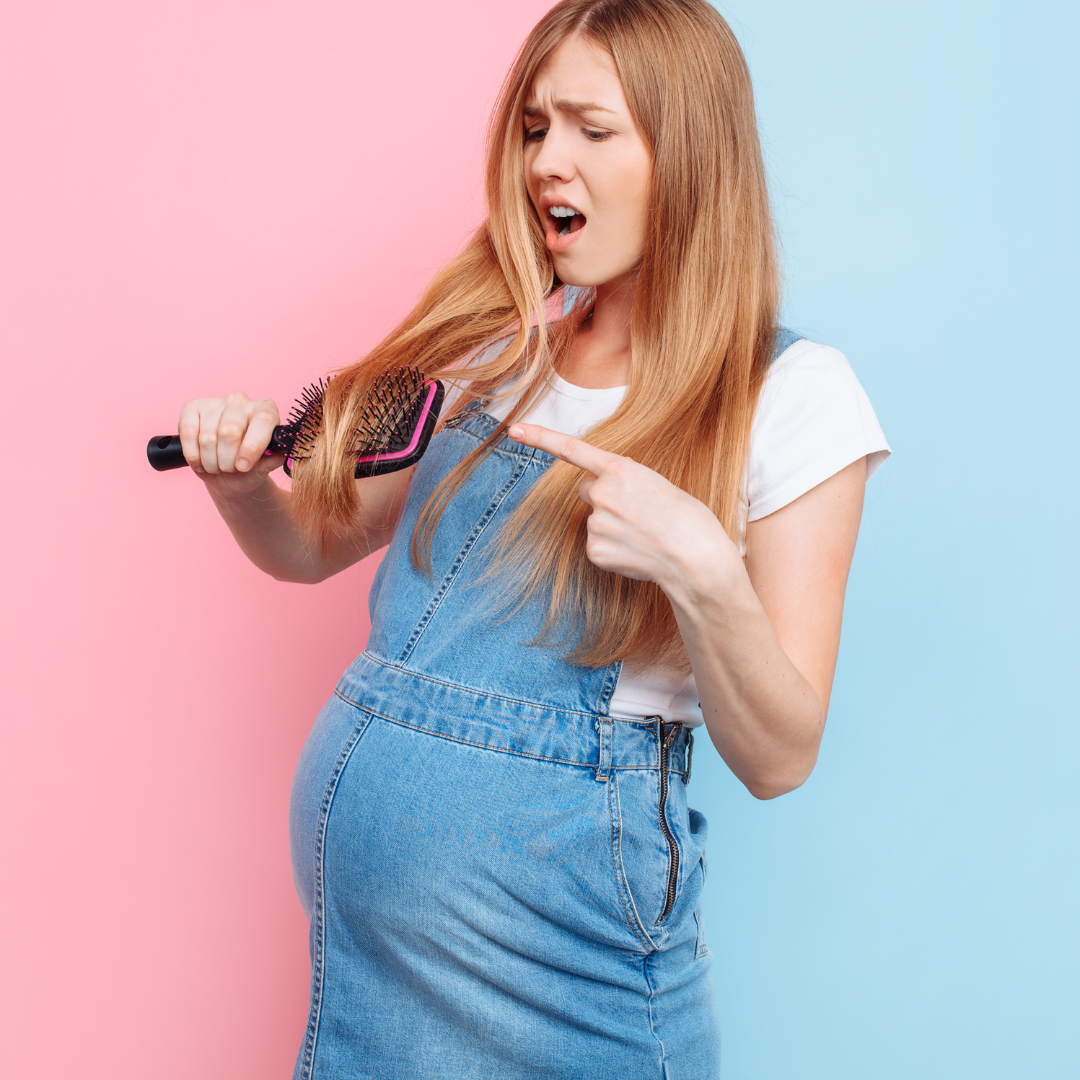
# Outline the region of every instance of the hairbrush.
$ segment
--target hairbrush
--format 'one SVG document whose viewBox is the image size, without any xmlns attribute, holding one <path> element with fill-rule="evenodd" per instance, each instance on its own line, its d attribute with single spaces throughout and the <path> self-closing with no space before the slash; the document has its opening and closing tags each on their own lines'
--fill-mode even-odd
<svg viewBox="0 0 1080 1080">
<path fill-rule="evenodd" d="M 415 464 L 425 452 L 434 430 L 444 398 L 444 387 L 440 381 L 426 378 L 417 367 L 400 367 L 377 377 L 369 392 L 356 427 L 351 452 L 356 457 L 355 478 L 371 477 L 397 471 Z M 293 463 L 311 457 L 321 426 L 326 385 L 320 380 L 302 392 L 284 423 L 275 427 L 264 456 L 285 455 L 285 472 L 290 476 Z M 178 435 L 152 437 L 147 444 L 147 457 L 152 467 L 160 472 L 187 466 Z"/>
</svg>

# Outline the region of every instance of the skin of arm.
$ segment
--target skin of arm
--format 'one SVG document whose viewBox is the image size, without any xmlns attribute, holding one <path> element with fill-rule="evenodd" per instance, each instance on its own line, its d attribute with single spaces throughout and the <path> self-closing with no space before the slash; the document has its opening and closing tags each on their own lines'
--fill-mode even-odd
<svg viewBox="0 0 1080 1080">
<path fill-rule="evenodd" d="M 291 511 L 291 493 L 280 488 L 269 475 L 255 491 L 237 495 L 210 489 L 211 497 L 242 551 L 258 568 L 280 581 L 308 584 L 317 583 L 343 570 L 389 542 L 403 502 L 409 469 L 382 476 L 355 481 L 360 491 L 362 516 L 346 534 L 334 536 L 326 547 L 306 541 L 299 532 Z"/>
<path fill-rule="evenodd" d="M 752 794 L 761 799 L 773 798 L 802 785 L 814 767 L 824 726 L 839 641 L 844 591 L 861 515 L 866 458 L 862 458 L 774 514 L 751 524 L 748 533 L 749 556 L 746 563 L 709 508 L 644 466 L 540 426 L 523 424 L 510 429 L 510 437 L 544 450 L 593 474 L 582 481 L 579 494 L 593 508 L 588 521 L 587 558 L 602 569 L 658 584 L 671 603 L 695 675 L 706 726 L 721 756 Z"/>
<path fill-rule="evenodd" d="M 710 565 L 697 550 L 691 560 L 672 559 L 671 575 L 662 586 L 671 603 L 694 671 L 706 724 L 716 747 L 754 796 L 769 799 L 801 786 L 814 767 L 825 724 L 839 644 L 846 582 L 861 517 L 866 468 L 862 458 L 773 514 L 749 524 L 747 535 L 748 553 L 745 569 L 722 559 Z"/>
<path fill-rule="evenodd" d="M 361 514 L 347 533 L 333 537 L 325 548 L 302 538 L 291 510 L 292 495 L 275 484 L 269 473 L 285 464 L 282 456 L 262 457 L 275 425 L 280 422 L 278 409 L 271 399 L 252 400 L 240 392 L 221 398 L 194 399 L 182 408 L 178 429 L 187 461 L 204 482 L 218 510 L 243 552 L 257 567 L 280 581 L 315 584 L 337 573 L 389 542 L 403 503 L 411 469 L 356 481 L 361 501 Z"/>
</svg>

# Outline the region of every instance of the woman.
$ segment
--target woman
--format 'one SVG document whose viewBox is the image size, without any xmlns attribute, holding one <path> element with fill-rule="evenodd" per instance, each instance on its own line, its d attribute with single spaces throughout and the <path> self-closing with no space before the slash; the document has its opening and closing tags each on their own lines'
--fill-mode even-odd
<svg viewBox="0 0 1080 1080">
<path fill-rule="evenodd" d="M 772 798 L 802 784 L 813 767 L 824 725 L 865 478 L 889 451 L 868 402 L 842 355 L 777 328 L 778 278 L 748 71 L 729 27 L 703 0 L 564 0 L 530 34 L 507 80 L 492 123 L 487 179 L 489 216 L 463 254 L 435 279 L 414 311 L 372 354 L 331 381 L 319 444 L 287 494 L 268 478 L 281 459 L 260 457 L 279 418 L 274 403 L 237 394 L 185 404 L 179 428 L 185 451 L 248 557 L 278 579 L 318 582 L 389 542 L 371 594 L 372 637 L 314 724 L 293 789 L 292 840 L 297 887 L 311 919 L 312 998 L 296 1077 L 715 1077 L 719 1053 L 708 952 L 700 924 L 706 821 L 687 806 L 693 728 L 703 724 L 725 761 L 756 797 Z M 454 382 L 459 391 L 425 457 L 410 471 L 355 482 L 344 446 L 374 376 L 406 361 Z"/>
</svg>

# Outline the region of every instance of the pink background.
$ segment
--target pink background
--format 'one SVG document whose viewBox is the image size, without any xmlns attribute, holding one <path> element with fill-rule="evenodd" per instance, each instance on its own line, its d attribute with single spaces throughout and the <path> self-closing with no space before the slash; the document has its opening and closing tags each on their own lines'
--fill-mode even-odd
<svg viewBox="0 0 1080 1080">
<path fill-rule="evenodd" d="M 171 431 L 185 398 L 240 389 L 288 404 L 303 384 L 362 353 L 408 309 L 432 271 L 454 253 L 481 216 L 481 151 L 487 114 L 514 52 L 548 0 L 410 0 L 409 4 L 231 0 L 97 0 L 92 4 L 41 0 L 5 6 L 0 25 L 0 293 L 5 416 L 3 863 L 4 1074 L 48 1078 L 261 1078 L 289 1075 L 305 1019 L 308 973 L 306 926 L 291 883 L 286 808 L 293 766 L 314 715 L 367 634 L 365 595 L 373 560 L 315 588 L 276 583 L 246 564 L 191 473 L 153 474 L 143 456 L 148 436 Z"/>
</svg>

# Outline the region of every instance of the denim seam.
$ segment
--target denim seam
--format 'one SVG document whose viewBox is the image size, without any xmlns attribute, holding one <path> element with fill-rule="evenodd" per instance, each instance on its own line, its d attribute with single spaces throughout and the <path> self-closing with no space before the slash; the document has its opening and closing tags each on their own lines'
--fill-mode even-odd
<svg viewBox="0 0 1080 1080">
<path fill-rule="evenodd" d="M 561 708 L 537 702 L 514 698 L 453 683 L 387 662 L 366 651 L 362 655 L 370 661 L 395 672 L 407 674 L 411 677 L 453 690 L 459 690 L 491 700 L 513 705 L 523 706 L 570 717 L 579 717 L 592 719 L 598 715 L 591 712 Z M 338 695 L 351 704 L 366 708 L 366 706 L 353 701 L 337 689 Z"/>
<path fill-rule="evenodd" d="M 597 769 L 597 763 L 539 755 L 479 742 L 441 732 L 434 729 L 414 724 L 372 709 L 370 705 L 357 702 L 336 688 L 334 694 L 351 707 L 362 709 L 371 715 L 407 728 L 476 747 L 536 760 L 571 765 L 584 768 Z M 641 763 L 619 765 L 609 763 L 608 768 L 611 772 L 624 771 L 658 771 L 657 764 Z M 550 711 L 571 715 L 590 716 L 585 713 L 570 713 L 566 710 L 554 710 Z M 684 776 L 676 769 L 672 768 L 668 770 L 676 776 Z M 439 680 L 427 680 L 435 683 Z M 499 699 L 509 701 L 514 699 Z"/>
<path fill-rule="evenodd" d="M 608 788 L 609 813 L 611 821 L 611 843 L 613 870 L 617 889 L 627 923 L 634 935 L 648 951 L 655 950 L 656 946 L 638 915 L 626 877 L 622 859 L 621 846 L 621 807 L 616 779 L 613 775 L 607 782 Z"/>
<path fill-rule="evenodd" d="M 662 1073 L 664 1080 L 669 1080 L 670 1076 L 667 1066 L 667 1060 L 666 1049 L 662 1040 L 657 1033 L 655 1027 L 655 1020 L 653 1010 L 653 1004 L 655 996 L 655 990 L 649 972 L 649 968 L 651 957 L 647 955 L 643 959 L 643 973 L 649 993 L 648 1007 L 650 1027 L 650 1031 L 660 1048 Z"/>
<path fill-rule="evenodd" d="M 535 760 L 593 770 L 597 770 L 597 763 L 540 755 L 475 741 L 407 722 L 399 718 L 384 714 L 366 705 L 361 705 L 353 701 L 336 689 L 334 694 L 347 704 L 355 708 L 361 708 L 370 715 L 408 729 L 458 743 L 492 751 Z M 611 771 L 617 770 L 656 771 L 657 765 L 624 765 L 618 766 L 608 765 Z"/>
<path fill-rule="evenodd" d="M 610 716 L 610 701 L 613 695 L 620 677 L 623 664 L 621 660 L 608 666 L 606 677 L 602 689 L 597 711 L 606 716 Z"/>
<path fill-rule="evenodd" d="M 506 457 L 525 457 L 532 464 L 547 466 L 553 463 L 556 459 L 546 452 L 520 444 L 506 437 L 501 442 L 494 445 L 491 450 L 491 454 Z M 466 422 L 474 420 L 484 422 L 494 430 L 500 422 L 489 414 L 478 411 L 470 414 L 463 414 L 446 423 L 443 428 L 451 428 L 462 434 L 470 436 L 478 443 L 483 443 L 492 432 L 482 435 L 465 426 Z"/>
<path fill-rule="evenodd" d="M 488 750 L 498 754 L 511 754 L 515 757 L 526 757 L 533 761 L 550 761 L 557 765 L 571 765 L 581 769 L 596 769 L 597 761 L 579 761 L 564 757 L 550 757 L 543 754 L 530 754 L 520 750 L 510 750 L 506 747 L 479 742 L 415 724 L 409 724 L 407 720 L 380 712 L 371 706 L 355 701 L 336 689 L 335 696 L 354 708 L 360 708 L 369 715 L 410 730 L 432 735 L 439 739 L 447 739 L 451 742 L 458 742 L 468 746 L 475 746 L 480 750 Z M 608 764 L 608 770 L 612 772 L 658 772 L 658 765 L 614 765 Z M 681 774 L 676 769 L 672 769 L 676 776 Z"/>
<path fill-rule="evenodd" d="M 623 771 L 631 770 L 642 771 L 659 771 L 658 765 L 654 764 L 641 765 L 637 764 L 630 764 L 626 765 L 614 765 L 610 767 L 614 770 Z M 677 777 L 681 778 L 685 775 L 676 768 L 669 767 L 669 773 Z"/>
<path fill-rule="evenodd" d="M 612 765 L 611 768 L 620 772 L 624 772 L 628 769 L 635 769 L 639 772 L 660 772 L 660 766 L 656 765 Z M 684 774 L 675 769 L 669 768 L 668 772 L 680 777 Z"/>
<path fill-rule="evenodd" d="M 438 610 L 442 602 L 475 545 L 486 529 L 490 521 L 525 473 L 528 464 L 527 460 L 518 464 L 510 478 L 489 505 L 474 526 L 463 546 L 459 551 L 435 595 L 429 603 L 394 665 L 401 667 L 407 662 L 420 638 Z"/>
<path fill-rule="evenodd" d="M 704 850 L 697 861 L 702 873 L 702 894 L 699 894 L 699 901 L 694 913 L 697 924 L 698 933 L 697 946 L 695 953 L 695 958 L 700 958 L 710 955 L 705 933 L 700 897 L 704 892 L 707 881 L 707 860 Z"/>
<path fill-rule="evenodd" d="M 413 731 L 480 749 L 534 760 L 586 769 L 595 770 L 596 763 L 586 762 L 544 756 L 473 741 L 468 739 L 412 724 L 402 720 L 368 709 L 367 711 L 378 718 Z"/>
<path fill-rule="evenodd" d="M 599 759 L 595 777 L 599 781 L 607 781 L 611 771 L 612 763 L 612 721 L 604 719 L 596 721 L 596 728 L 599 738 Z"/>
<path fill-rule="evenodd" d="M 705 937 L 702 917 L 699 910 L 695 910 L 694 916 L 697 927 L 697 944 L 695 952 L 695 960 L 709 955 L 709 949 Z"/>
<path fill-rule="evenodd" d="M 366 714 L 340 753 L 324 792 L 315 843 L 315 928 L 312 964 L 312 988 L 308 1022 L 305 1033 L 303 1063 L 300 1080 L 311 1080 L 320 1020 L 324 977 L 325 937 L 325 890 L 323 862 L 326 828 L 338 781 L 357 743 L 370 724 L 372 714 Z"/>
<path fill-rule="evenodd" d="M 524 699 L 515 698 L 450 682 L 388 661 L 377 656 L 366 649 L 361 654 L 365 659 L 386 669 L 453 690 L 458 690 L 482 696 L 487 699 L 539 709 L 544 711 L 572 717 L 586 717 L 590 718 L 603 717 L 612 721 L 651 731 L 655 729 L 655 721 L 644 718 L 612 717 L 601 712 L 569 709 Z M 345 696 L 338 688 L 336 692 L 347 702 L 358 707 L 367 707 Z M 685 778 L 685 770 L 672 769 Z M 684 729 L 689 733 L 691 729 Z"/>
</svg>

